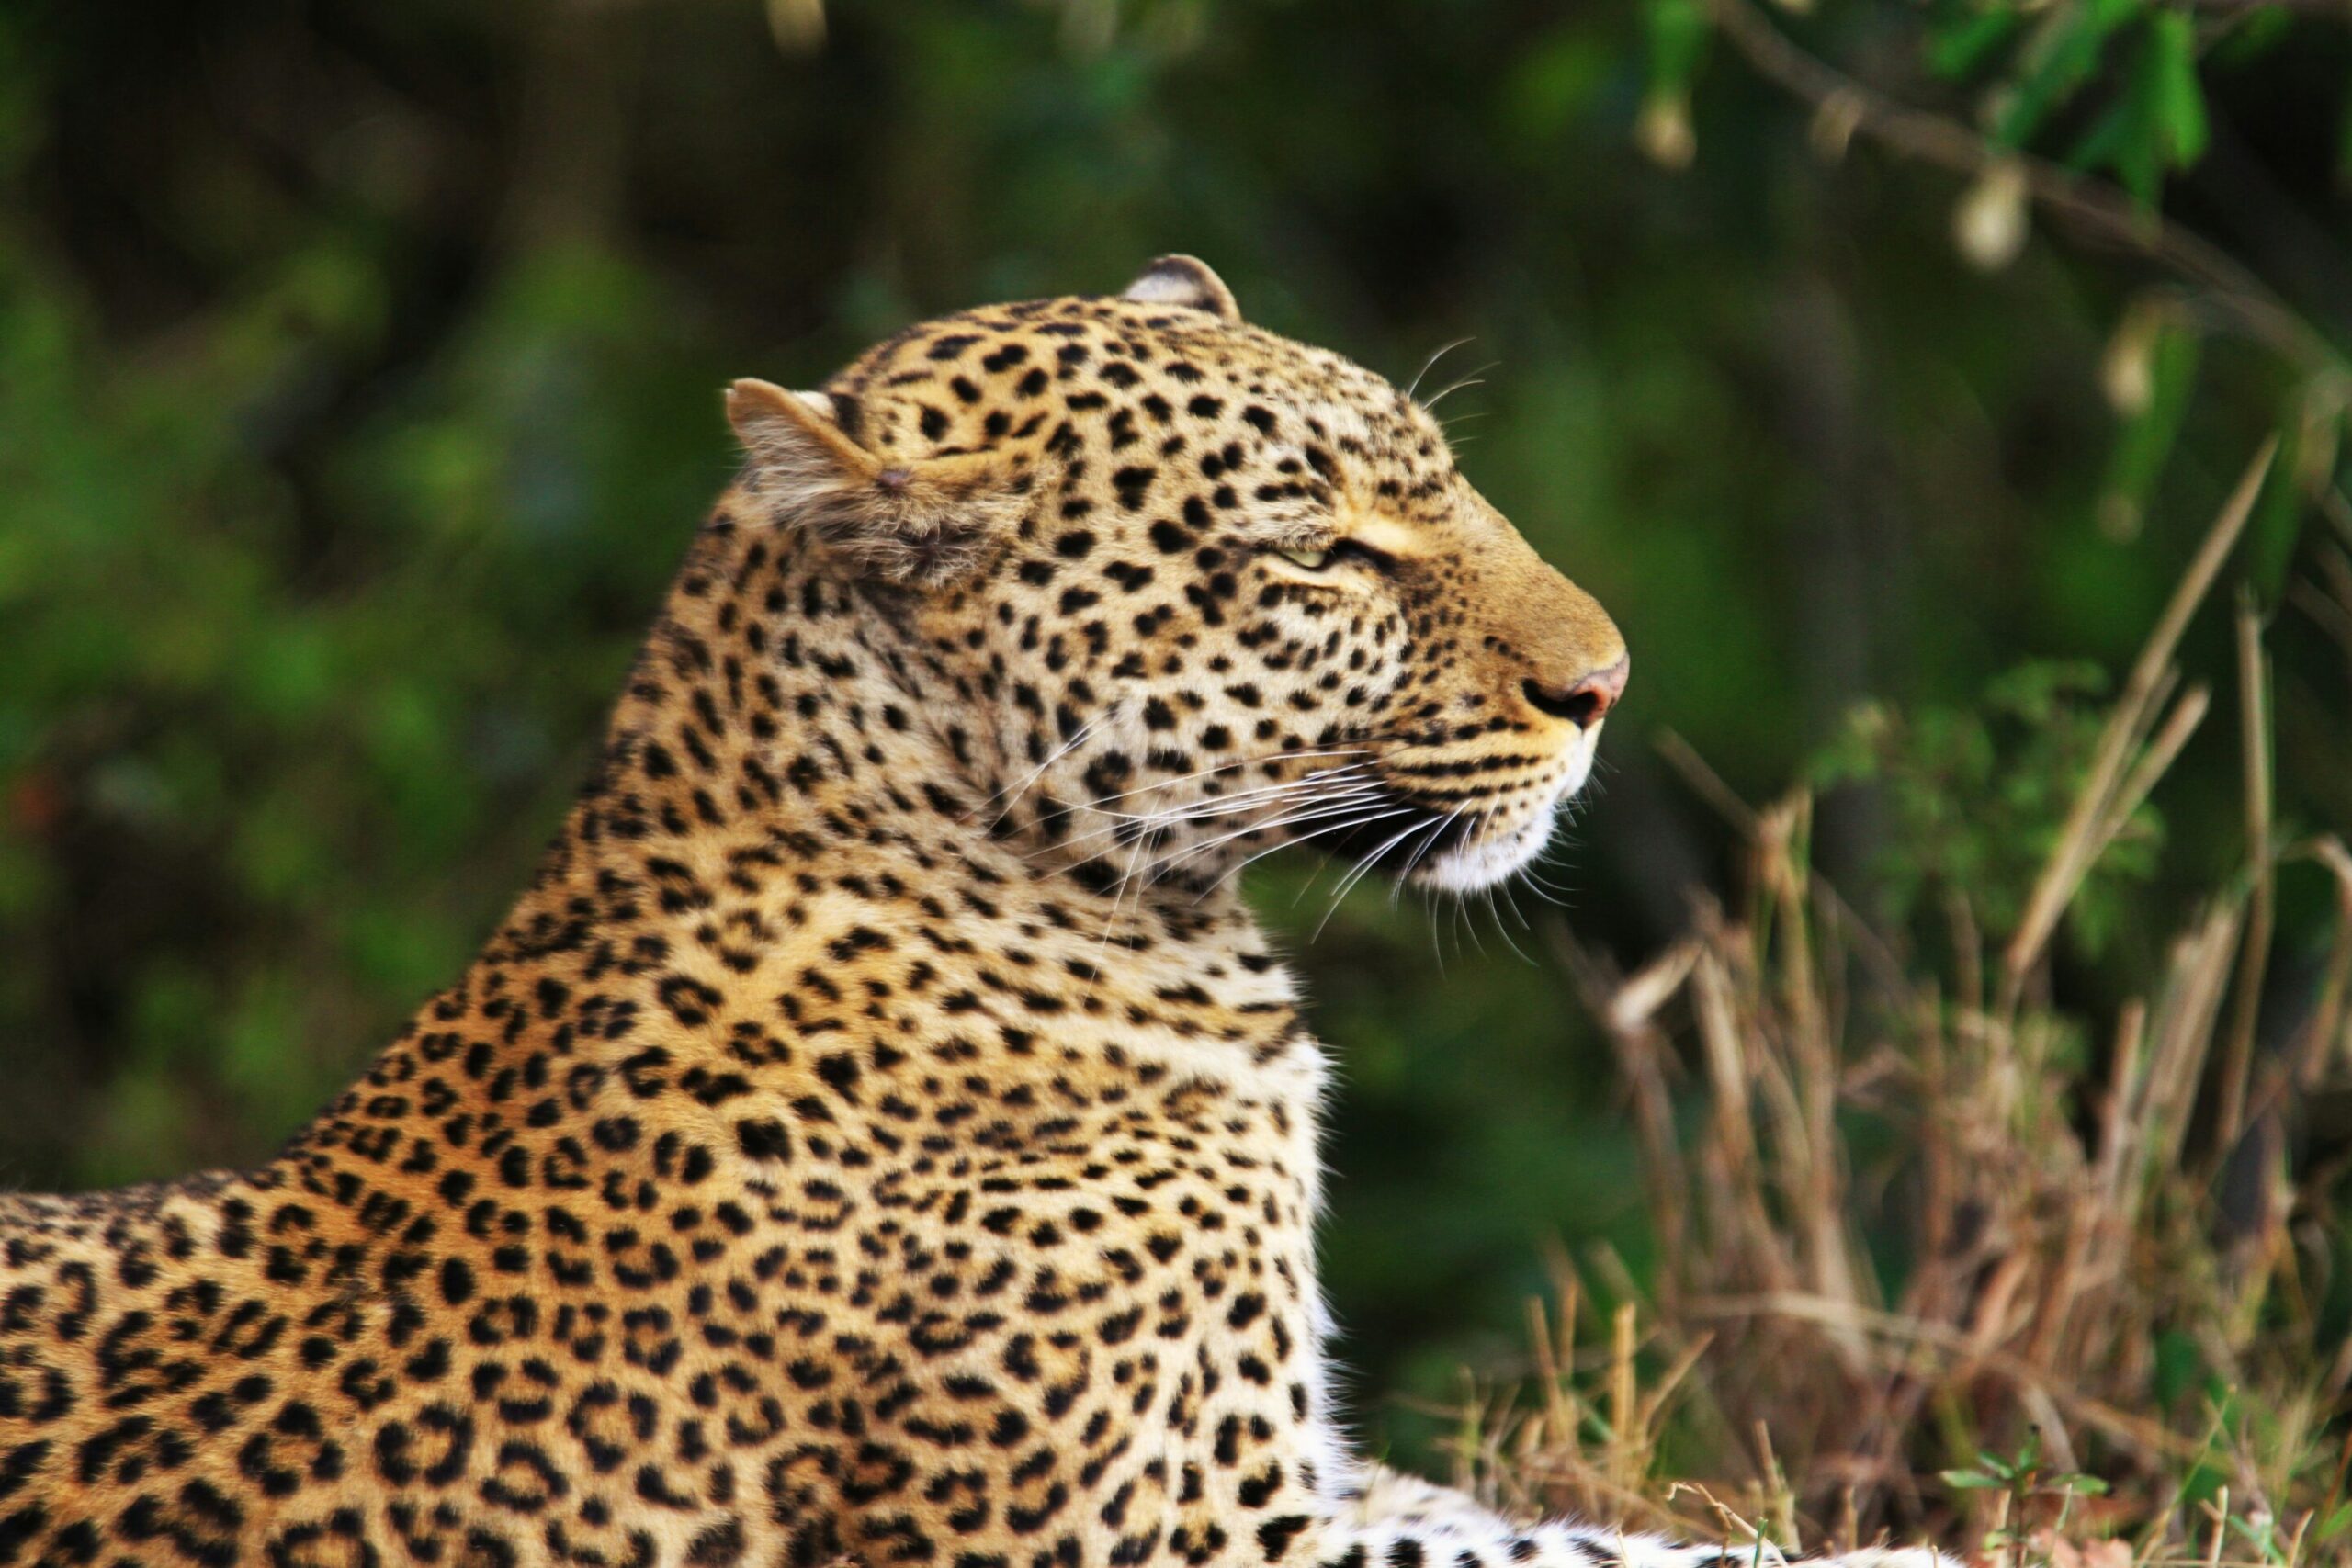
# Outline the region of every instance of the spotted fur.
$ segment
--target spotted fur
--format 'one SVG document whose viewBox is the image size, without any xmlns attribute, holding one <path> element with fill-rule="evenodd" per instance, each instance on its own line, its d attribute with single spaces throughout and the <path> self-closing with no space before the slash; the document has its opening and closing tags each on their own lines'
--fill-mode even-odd
<svg viewBox="0 0 2352 1568">
<path fill-rule="evenodd" d="M 461 979 L 422 1009 L 355 1087 L 262 1168 L 117 1192 L 0 1202 L 0 1562 L 63 1564 L 922 1564 L 929 1568 L 1481 1568 L 1708 1563 L 1716 1554 L 1566 1524 L 1511 1525 L 1455 1494 L 1360 1467 L 1333 1430 L 1312 1245 L 1325 1056 L 1300 1020 L 1295 985 L 1234 891 L 1249 857 L 1297 840 L 1442 887 L 1483 886 L 1528 858 L 1584 777 L 1625 656 L 1616 627 L 1469 489 L 1434 422 L 1407 396 L 1341 358 L 1248 327 L 1205 267 L 1159 262 L 1130 294 L 987 308 L 922 325 L 871 350 L 815 395 L 741 382 L 728 400 L 749 461 L 699 534 L 621 698 L 600 763 L 527 890 Z"/>
</svg>

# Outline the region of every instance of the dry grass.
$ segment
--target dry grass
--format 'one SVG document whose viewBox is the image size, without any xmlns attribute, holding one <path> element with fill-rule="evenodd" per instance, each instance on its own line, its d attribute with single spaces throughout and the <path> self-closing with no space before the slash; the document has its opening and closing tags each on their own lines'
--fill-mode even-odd
<svg viewBox="0 0 2352 1568">
<path fill-rule="evenodd" d="M 2106 1020 L 2071 1015 L 2050 998 L 2048 952 L 2081 881 L 2206 715 L 2207 693 L 2180 687 L 2173 651 L 2240 532 L 2269 460 L 2265 452 L 2218 519 L 2111 710 L 2071 815 L 2011 931 L 1984 931 L 1965 889 L 1945 893 L 1941 958 L 1923 958 L 1874 933 L 1808 867 L 1809 799 L 1748 811 L 1683 753 L 1681 765 L 1744 830 L 1751 868 L 1741 902 L 1702 905 L 1690 936 L 1629 976 L 1564 942 L 1564 955 L 1622 1062 L 1663 1263 L 1641 1289 L 1611 1257 L 1559 1263 L 1557 1300 L 1532 1311 L 1531 1386 L 1469 1404 L 1455 1449 L 1463 1480 L 1507 1502 L 1810 1546 L 1926 1536 L 1986 1562 L 2072 1564 L 2312 1562 L 2352 1558 L 2345 1400 L 2352 1348 L 2323 1346 L 2316 1316 L 2331 1246 L 2325 1196 L 2338 1171 L 2294 1168 L 2296 1116 L 2316 1089 L 2346 1077 L 2345 994 L 2352 962 L 2352 857 L 2335 839 L 2274 846 L 2259 622 L 2238 606 L 2248 857 L 2242 874 L 2188 914 L 2145 991 Z M 2263 1006 L 2277 871 L 2308 862 L 2334 878 L 2339 918 L 2324 973 L 2292 1010 Z"/>
</svg>

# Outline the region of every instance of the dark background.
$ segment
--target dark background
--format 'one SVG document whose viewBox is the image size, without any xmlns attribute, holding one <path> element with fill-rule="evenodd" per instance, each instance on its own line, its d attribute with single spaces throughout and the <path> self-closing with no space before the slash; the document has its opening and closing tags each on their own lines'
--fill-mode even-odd
<svg viewBox="0 0 2352 1568">
<path fill-rule="evenodd" d="M 1614 1246 L 1640 1275 L 1648 1246 L 1616 1078 L 1561 964 L 1564 932 L 1631 964 L 1684 927 L 1694 889 L 1726 887 L 1729 834 L 1655 749 L 1671 729 L 1752 801 L 1795 784 L 1864 698 L 1940 718 L 1971 757 L 1987 681 L 2029 660 L 2126 663 L 2224 490 L 2311 372 L 2222 332 L 2188 332 L 2177 434 L 2120 419 L 2100 384 L 2111 334 L 2167 270 L 2130 246 L 2082 249 L 2039 231 L 2006 270 L 1974 270 L 1952 243 L 1960 179 L 1855 144 L 1824 158 L 1798 105 L 1718 47 L 1701 75 L 1694 164 L 1673 171 L 1636 152 L 1644 33 L 1631 8 L 1510 0 L 1099 0 L 836 4 L 821 47 L 787 48 L 800 6 L 748 0 L 191 0 L 171 6 L 16 0 L 0 12 L 0 1180 L 40 1189 L 108 1184 L 260 1158 L 356 1072 L 416 1001 L 457 972 L 517 886 L 582 773 L 611 692 L 699 514 L 733 466 L 716 389 L 741 374 L 806 385 L 909 320 L 988 299 L 1116 288 L 1163 250 L 1206 257 L 1260 324 L 1337 348 L 1401 381 L 1458 338 L 1423 390 L 1476 375 L 1442 403 L 1474 481 L 1625 626 L 1637 667 L 1594 800 L 1533 889 L 1457 911 L 1360 890 L 1303 953 L 1342 1066 L 1329 1275 L 1367 1424 L 1408 1448 L 1425 1435 L 1388 1396 L 1453 1393 L 1456 1371 L 1511 1351 L 1548 1243 Z M 2211 61 L 2213 152 L 2166 199 L 2333 335 L 2352 296 L 2337 135 L 2352 49 L 2316 17 L 2248 66 Z M 2095 1008 L 2245 853 L 2227 619 L 2208 614 L 2184 656 L 2221 701 L 2158 799 L 2165 828 L 2058 981 Z M 2324 517 L 2268 505 L 2233 570 L 2271 618 L 2282 831 L 2352 823 L 2346 649 L 2287 598 L 2333 547 Z M 1906 813 L 1883 793 L 1845 788 L 1823 804 L 1819 850 L 1851 897 L 1906 932 Z M 1791 27 L 1966 117 L 1951 85 L 1907 78 L 1897 8 L 1838 0 Z M 1970 854 L 2031 857 L 2050 827 L 1992 763 L 1985 804 L 1947 826 Z M 2278 965 L 2305 975 L 2326 937 L 2323 886 L 2288 875 Z M 1261 901 L 1304 945 L 1333 880 L 1306 862 L 1268 874 Z"/>
</svg>

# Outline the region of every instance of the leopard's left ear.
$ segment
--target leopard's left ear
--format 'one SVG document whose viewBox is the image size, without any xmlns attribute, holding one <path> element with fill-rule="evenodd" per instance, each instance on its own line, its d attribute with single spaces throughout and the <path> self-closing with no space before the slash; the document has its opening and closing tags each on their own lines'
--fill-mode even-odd
<svg viewBox="0 0 2352 1568">
<path fill-rule="evenodd" d="M 884 459 L 855 441 L 854 406 L 823 392 L 790 392 L 760 379 L 733 382 L 726 396 L 729 418 L 748 456 L 750 481 L 779 525 L 805 526 L 835 557 L 860 575 L 903 586 L 937 588 L 969 574 L 1019 525 L 1023 486 L 1006 479 L 987 452 L 917 460 Z"/>
<path fill-rule="evenodd" d="M 1243 319 L 1232 292 L 1210 267 L 1196 258 L 1180 254 L 1157 257 L 1125 291 L 1122 298 L 1140 302 L 1170 304 L 1204 311 L 1230 325 L 1243 325 Z"/>
</svg>

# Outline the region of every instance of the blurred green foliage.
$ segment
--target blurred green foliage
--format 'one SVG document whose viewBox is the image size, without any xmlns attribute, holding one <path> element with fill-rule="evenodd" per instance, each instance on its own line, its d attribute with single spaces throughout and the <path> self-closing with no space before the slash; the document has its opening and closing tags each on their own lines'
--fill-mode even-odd
<svg viewBox="0 0 2352 1568">
<path fill-rule="evenodd" d="M 1374 1428 L 1419 1440 L 1385 1393 L 1446 1393 L 1456 1366 L 1512 1347 L 1547 1237 L 1646 1255 L 1619 1095 L 1555 956 L 1562 928 L 1632 959 L 1673 932 L 1725 863 L 1724 826 L 1657 761 L 1650 738 L 1671 727 L 1750 799 L 1781 789 L 1841 732 L 1849 787 L 1824 803 L 1822 853 L 1862 906 L 1899 915 L 1927 880 L 2028 852 L 2052 811 L 2003 747 L 2073 748 L 2086 690 L 2072 678 L 1986 686 L 2030 660 L 2124 661 L 2246 451 L 2284 419 L 2306 468 L 2333 474 L 2331 385 L 2151 255 L 2030 238 L 2006 268 L 1979 271 L 1952 242 L 1969 180 L 1894 158 L 1742 67 L 1695 0 L 1623 6 L 1384 0 L 876 0 L 831 6 L 810 50 L 811 6 L 743 0 L 199 1 L 161 9 L 22 0 L 0 13 L 0 1176 L 37 1188 L 114 1182 L 259 1157 L 351 1076 L 420 997 L 455 973 L 515 888 L 582 773 L 608 697 L 695 519 L 732 466 L 715 389 L 741 373 L 807 382 L 911 318 L 989 299 L 1114 288 L 1161 250 L 1208 257 L 1255 319 L 1408 379 L 1442 344 L 1469 338 L 1433 375 L 1471 476 L 1627 627 L 1638 666 L 1598 795 L 1546 876 L 1566 897 L 1441 910 L 1361 892 L 1303 954 L 1343 1061 L 1330 1279 Z M 2352 51 L 2326 17 L 2086 0 L 2040 6 L 1826 0 L 1822 15 L 1763 19 L 2003 146 L 2064 157 L 2210 235 L 2309 311 L 2352 300 L 2336 130 Z M 2246 556 L 2274 622 L 2279 814 L 2285 829 L 2352 822 L 2346 653 L 2325 617 L 2327 527 L 2290 492 Z M 2243 860 L 2231 724 L 2209 724 L 2160 797 L 2170 830 L 2061 979 L 2094 1000 L 2118 993 L 2170 923 L 2147 915 Z M 1265 905 L 1305 944 L 1331 880 L 1305 862 L 1269 875 Z M 2279 971 L 2292 976 L 2324 942 L 2324 890 L 2288 882 Z M 2230 690 L 2228 638 L 2215 624 L 2189 642 L 2195 672 Z M 1869 697 L 1880 729 L 1841 728 Z"/>
<path fill-rule="evenodd" d="M 2097 663 L 2026 662 L 1992 680 L 1975 701 L 1962 705 L 1923 704 L 1910 711 L 1877 700 L 1860 704 L 1849 713 L 1844 728 L 1814 759 L 1813 778 L 1823 787 L 1873 785 L 1887 819 L 1887 832 L 1866 869 L 1887 918 L 1904 929 L 1958 908 L 1957 924 L 1999 937 L 2015 931 L 2038 874 L 2058 846 L 2070 811 L 2091 770 L 2109 682 Z M 2081 951 L 2096 956 L 2155 873 L 2164 839 L 2161 816 L 2142 803 L 2093 867 L 2065 913 Z"/>
</svg>

